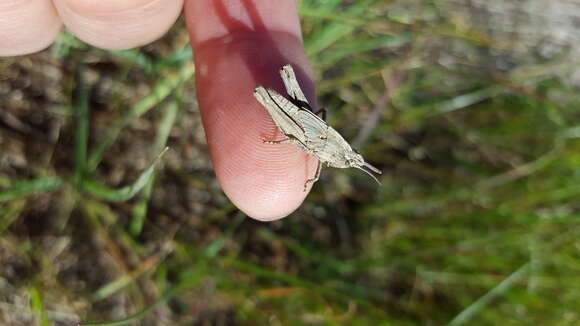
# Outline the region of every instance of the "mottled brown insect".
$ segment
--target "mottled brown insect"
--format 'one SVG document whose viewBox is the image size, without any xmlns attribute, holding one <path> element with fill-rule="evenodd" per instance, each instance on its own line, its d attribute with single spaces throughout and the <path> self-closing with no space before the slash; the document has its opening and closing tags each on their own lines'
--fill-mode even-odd
<svg viewBox="0 0 580 326">
<path fill-rule="evenodd" d="M 367 163 L 361 155 L 351 148 L 348 142 L 334 129 L 327 125 L 325 121 L 312 112 L 311 108 L 299 85 L 292 67 L 288 64 L 282 67 L 280 72 L 289 100 L 274 90 L 260 86 L 256 87 L 254 91 L 254 96 L 264 107 L 268 112 L 277 126 L 287 138 L 276 141 L 264 141 L 265 143 L 274 144 L 293 143 L 309 154 L 317 158 L 319 162 L 314 178 L 308 179 L 303 187 L 305 191 L 308 184 L 316 182 L 319 178 L 321 170 L 321 164 L 338 168 L 356 168 L 365 172 L 380 184 L 378 180 L 371 172 L 381 174 L 380 170 Z"/>
</svg>

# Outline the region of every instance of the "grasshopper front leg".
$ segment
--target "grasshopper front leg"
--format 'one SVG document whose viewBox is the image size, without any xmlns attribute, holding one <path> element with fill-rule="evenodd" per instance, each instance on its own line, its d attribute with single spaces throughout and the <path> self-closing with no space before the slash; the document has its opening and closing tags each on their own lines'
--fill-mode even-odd
<svg viewBox="0 0 580 326">
<path fill-rule="evenodd" d="M 268 144 L 288 144 L 286 143 L 296 144 L 296 142 L 300 142 L 299 141 L 293 138 L 287 137 L 289 138 L 287 138 L 280 140 L 263 140 L 263 143 Z"/>
<path fill-rule="evenodd" d="M 304 144 L 297 139 L 290 136 L 287 136 L 287 138 L 280 140 L 272 141 L 274 140 L 263 140 L 263 143 L 270 144 L 292 144 L 296 145 L 301 148 L 307 153 L 309 154 L 313 154 L 311 150 L 307 148 Z M 321 169 L 322 165 L 321 162 L 318 162 L 317 169 L 314 178 L 309 179 L 305 182 L 303 191 L 306 191 L 308 185 L 317 181 L 318 181 L 321 174 Z"/>
<path fill-rule="evenodd" d="M 263 143 L 268 144 L 292 144 L 297 146 L 307 153 L 311 154 L 311 152 L 306 145 L 296 138 L 289 135 L 286 135 L 287 138 L 280 140 L 263 140 Z"/>
<path fill-rule="evenodd" d="M 320 174 L 321 176 L 321 170 L 322 164 L 319 160 L 317 167 L 316 174 L 315 172 L 315 177 L 307 180 L 304 185 L 304 193 L 306 190 L 308 185 L 312 183 L 312 184 L 319 180 Z"/>
</svg>

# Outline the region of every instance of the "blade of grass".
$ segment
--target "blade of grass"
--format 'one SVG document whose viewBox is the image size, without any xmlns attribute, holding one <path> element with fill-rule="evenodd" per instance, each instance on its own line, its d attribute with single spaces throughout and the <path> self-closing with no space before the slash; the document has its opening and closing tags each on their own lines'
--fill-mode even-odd
<svg viewBox="0 0 580 326">
<path fill-rule="evenodd" d="M 409 33 L 403 33 L 396 35 L 390 35 L 361 40 L 357 38 L 339 44 L 330 51 L 330 50 L 320 55 L 317 61 L 321 70 L 335 65 L 339 61 L 347 57 L 364 52 L 385 48 L 394 47 L 398 47 L 408 43 L 412 40 L 412 35 Z"/>
<path fill-rule="evenodd" d="M 309 18 L 319 19 L 323 19 L 351 25 L 356 26 L 360 26 L 368 23 L 368 21 L 351 15 L 347 15 L 341 14 L 336 12 L 318 8 L 312 8 L 305 6 L 301 6 L 299 9 L 299 14 L 304 17 Z"/>
<path fill-rule="evenodd" d="M 346 68 L 344 73 L 340 77 L 322 80 L 318 83 L 317 87 L 320 91 L 320 93 L 328 92 L 345 87 L 345 86 L 373 76 L 379 76 L 384 69 L 388 69 L 392 64 L 392 62 L 385 62 L 385 60 L 366 62 L 360 66 L 354 67 L 354 66 Z"/>
<path fill-rule="evenodd" d="M 13 223 L 20 214 L 25 205 L 26 201 L 21 199 L 12 201 L 8 204 L 6 208 L 0 209 L 0 235 Z"/>
<path fill-rule="evenodd" d="M 509 92 L 502 87 L 496 85 L 492 85 L 467 93 L 456 96 L 450 99 L 447 99 L 440 102 L 417 106 L 410 110 L 406 110 L 400 119 L 406 123 L 408 123 L 423 120 L 428 118 L 435 117 L 457 111 L 471 108 L 476 104 Z"/>
<path fill-rule="evenodd" d="M 132 198 L 141 190 L 142 190 L 152 177 L 153 173 L 163 154 L 167 151 L 167 147 L 154 161 L 147 169 L 143 171 L 136 181 L 132 184 L 118 189 L 111 188 L 105 185 L 98 183 L 91 179 L 87 179 L 83 181 L 83 190 L 95 196 L 108 201 L 117 202 L 127 201 Z"/>
<path fill-rule="evenodd" d="M 478 189 L 491 189 L 526 176 L 533 174 L 548 167 L 552 162 L 559 158 L 566 145 L 565 141 L 558 139 L 556 139 L 552 148 L 550 151 L 527 163 L 518 166 L 508 171 L 484 180 L 475 186 Z"/>
<path fill-rule="evenodd" d="M 163 113 L 163 116 L 159 124 L 156 137 L 153 148 L 154 152 L 159 152 L 165 147 L 172 128 L 176 120 L 182 100 L 180 96 L 176 96 L 176 98 L 167 105 Z M 147 212 L 148 204 L 155 178 L 155 173 L 154 173 L 145 187 L 140 197 L 133 210 L 133 217 L 130 226 L 130 232 L 134 237 L 141 233 Z"/>
<path fill-rule="evenodd" d="M 76 186 L 80 185 L 85 174 L 87 158 L 87 151 L 89 131 L 89 92 L 84 80 L 84 70 L 81 66 L 78 70 L 75 77 L 75 88 L 73 94 L 74 111 L 73 113 L 76 125 L 75 136 L 75 164 L 73 181 Z"/>
<path fill-rule="evenodd" d="M 23 196 L 31 195 L 31 194 L 43 192 L 50 192 L 59 189 L 63 184 L 63 180 L 59 178 L 55 177 L 47 177 L 34 180 L 22 181 L 16 183 L 12 186 L 4 190 L 0 190 L 0 201 L 4 201 Z"/>
<path fill-rule="evenodd" d="M 313 262 L 334 270 L 340 273 L 350 273 L 354 270 L 355 266 L 349 261 L 335 259 L 331 256 L 322 253 L 316 250 L 316 248 L 308 246 L 305 244 L 288 237 L 284 237 L 277 234 L 268 229 L 264 228 L 258 231 L 258 235 L 268 241 L 281 241 L 288 249 L 299 257 L 304 261 Z"/>
<path fill-rule="evenodd" d="M 52 51 L 55 57 L 61 59 L 70 55 L 71 49 L 77 48 L 78 49 L 85 49 L 89 46 L 83 42 L 79 40 L 67 31 L 62 31 L 57 37 L 54 42 L 52 47 Z"/>
<path fill-rule="evenodd" d="M 139 48 L 135 49 L 121 50 L 106 51 L 110 54 L 119 58 L 124 61 L 128 62 L 139 68 L 141 70 L 148 74 L 152 73 L 154 70 L 154 65 L 150 58 L 143 53 Z"/>
<path fill-rule="evenodd" d="M 402 74 L 396 71 L 388 71 L 388 75 L 384 78 L 385 87 L 382 95 L 375 103 L 368 117 L 361 127 L 360 131 L 352 143 L 357 148 L 362 146 L 368 139 L 373 131 L 379 124 L 381 113 L 391 102 L 399 87 L 400 81 L 403 79 Z"/>
<path fill-rule="evenodd" d="M 133 315 L 116 321 L 97 323 L 83 323 L 78 326 L 111 326 L 124 325 L 142 319 L 156 307 L 164 303 L 180 292 L 189 288 L 197 284 L 208 272 L 208 262 L 216 256 L 222 249 L 227 239 L 232 237 L 234 233 L 245 219 L 245 214 L 240 212 L 234 220 L 231 226 L 225 231 L 223 236 L 217 239 L 208 245 L 201 252 L 201 256 L 194 257 L 197 262 L 197 266 L 192 270 L 186 272 L 185 275 L 179 283 L 168 290 L 165 294 L 152 304 Z M 115 288 L 124 287 L 136 278 L 127 276 L 119 279 L 109 284 L 108 288 L 102 288 L 99 297 L 104 297 L 105 292 L 111 293 L 111 290 Z"/>
<path fill-rule="evenodd" d="M 230 257 L 223 260 L 223 262 L 226 266 L 250 273 L 255 276 L 283 282 L 294 287 L 300 288 L 311 291 L 314 293 L 323 294 L 329 297 L 346 301 L 348 302 L 353 301 L 365 308 L 375 309 L 374 304 L 361 295 L 362 291 L 368 294 L 372 289 L 363 289 L 353 284 L 347 284 L 339 283 L 335 284 L 331 287 L 319 284 L 321 283 L 302 279 L 296 276 L 291 274 L 273 270 L 254 264 L 243 261 L 235 258 Z M 385 293 L 380 291 L 375 291 L 374 296 L 383 298 Z"/>
<path fill-rule="evenodd" d="M 154 70 L 158 71 L 171 66 L 177 65 L 185 61 L 188 61 L 192 59 L 193 55 L 191 47 L 188 43 L 186 46 L 181 49 L 176 51 L 170 55 L 156 62 Z"/>
<path fill-rule="evenodd" d="M 515 283 L 519 281 L 528 274 L 530 263 L 526 263 L 514 272 L 507 278 L 501 282 L 496 286 L 465 309 L 454 318 L 448 325 L 453 326 L 461 325 L 469 321 L 479 312 L 489 305 L 492 301 L 506 293 Z"/>
<path fill-rule="evenodd" d="M 242 223 L 246 217 L 246 215 L 240 212 L 239 212 L 233 220 L 230 226 L 224 233 L 221 237 L 215 240 L 207 246 L 203 252 L 203 258 L 210 259 L 215 258 L 218 254 L 223 248 L 227 240 L 231 238 L 236 230 L 237 230 Z"/>
<path fill-rule="evenodd" d="M 154 73 L 154 64 L 150 58 L 139 49 L 119 50 L 104 50 L 100 48 L 89 45 L 80 40 L 70 33 L 68 32 L 59 33 L 54 45 L 57 58 L 58 57 L 64 57 L 68 55 L 71 48 L 74 49 L 90 50 L 107 54 L 117 58 L 122 62 L 126 62 L 135 66 L 146 73 Z"/>
<path fill-rule="evenodd" d="M 337 6 L 341 4 L 343 0 L 329 0 L 325 1 L 309 0 L 304 0 L 300 2 L 300 9 L 306 9 L 308 8 L 313 9 L 317 9 L 324 12 L 328 12 L 333 10 L 337 8 Z"/>
<path fill-rule="evenodd" d="M 122 129 L 131 122 L 147 112 L 157 105 L 174 91 L 177 87 L 191 78 L 194 72 L 194 67 L 192 63 L 179 68 L 178 71 L 174 71 L 170 73 L 166 73 L 160 72 L 160 75 L 166 75 L 153 88 L 150 94 L 142 99 L 130 108 L 121 119 L 117 120 L 115 124 L 106 131 L 104 137 L 96 144 L 95 148 L 91 153 L 88 160 L 87 169 L 89 173 L 94 172 L 101 160 L 104 152 L 115 142 Z"/>
<path fill-rule="evenodd" d="M 146 307 L 134 314 L 125 318 L 114 321 L 89 323 L 80 323 L 79 326 L 113 326 L 124 325 L 138 321 L 144 318 L 156 308 L 166 302 L 179 293 L 196 285 L 207 273 L 207 266 L 205 261 L 200 261 L 198 265 L 185 276 L 183 280 L 168 290 L 158 299 L 150 305 Z"/>
<path fill-rule="evenodd" d="M 49 321 L 48 316 L 46 311 L 40 294 L 36 288 L 33 287 L 28 290 L 30 297 L 32 310 L 36 312 L 39 318 L 39 325 L 42 326 L 50 326 L 51 324 Z"/>
<path fill-rule="evenodd" d="M 101 300 L 109 296 L 127 286 L 136 280 L 140 276 L 157 266 L 161 260 L 165 257 L 166 253 L 161 253 L 153 256 L 145 260 L 135 269 L 129 273 L 122 276 L 98 289 L 93 296 L 94 300 Z"/>
<path fill-rule="evenodd" d="M 436 115 L 449 113 L 455 111 L 469 107 L 473 106 L 473 105 L 493 97 L 495 97 L 506 92 L 506 91 L 503 87 L 494 85 L 489 87 L 465 94 L 460 95 L 436 105 L 434 110 L 428 110 L 430 111 L 429 115 Z"/>
<path fill-rule="evenodd" d="M 356 26 L 337 22 L 328 24 L 316 34 L 305 40 L 305 45 L 308 55 L 312 57 L 334 44 L 350 33 L 352 33 Z M 362 1 L 358 1 L 347 8 L 343 11 L 348 15 L 355 16 L 363 13 L 368 7 L 372 0 L 364 0 Z"/>
</svg>

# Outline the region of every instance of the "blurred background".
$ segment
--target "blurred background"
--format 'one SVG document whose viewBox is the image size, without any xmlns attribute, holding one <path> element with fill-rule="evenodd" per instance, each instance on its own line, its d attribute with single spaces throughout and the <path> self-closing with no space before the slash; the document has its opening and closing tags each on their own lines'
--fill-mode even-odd
<svg viewBox="0 0 580 326">
<path fill-rule="evenodd" d="M 114 325 L 578 325 L 580 300 L 580 141 L 580 33 L 580 3 L 576 0 L 325 0 L 303 0 L 299 3 L 306 47 L 316 74 L 319 103 L 329 109 L 327 122 L 341 132 L 367 159 L 384 171 L 380 188 L 361 171 L 326 169 L 301 208 L 285 220 L 263 224 L 245 217 L 222 195 L 211 167 L 194 94 L 193 67 L 184 24 L 181 20 L 163 39 L 137 50 L 106 51 L 91 47 L 63 31 L 51 48 L 35 55 L 0 59 L 0 325 L 75 325 L 80 321 Z M 155 169 L 155 158 L 166 145 L 171 147 Z"/>
</svg>

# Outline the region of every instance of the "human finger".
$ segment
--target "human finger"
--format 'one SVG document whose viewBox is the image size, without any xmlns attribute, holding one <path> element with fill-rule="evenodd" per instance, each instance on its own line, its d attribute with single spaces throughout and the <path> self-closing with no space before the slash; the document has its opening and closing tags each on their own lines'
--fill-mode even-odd
<svg viewBox="0 0 580 326">
<path fill-rule="evenodd" d="M 107 49 L 126 49 L 141 46 L 157 40 L 165 34 L 178 18 L 183 6 L 183 0 L 98 0 L 53 0 L 61 18 L 68 29 L 79 38 L 92 45 Z"/>
<path fill-rule="evenodd" d="M 303 190 L 306 180 L 314 176 L 318 161 L 291 144 L 279 145 L 264 144 L 263 140 L 280 139 L 281 135 L 268 113 L 253 97 L 253 90 L 258 85 L 272 87 L 285 94 L 278 70 L 285 64 L 291 63 L 307 96 L 313 103 L 313 87 L 307 58 L 303 46 L 295 0 L 272 0 L 188 0 L 185 4 L 185 16 L 195 56 L 197 93 L 208 144 L 217 177 L 223 190 L 236 206 L 253 218 L 266 221 L 282 218 L 295 210 L 303 201 L 307 193 Z"/>
<path fill-rule="evenodd" d="M 42 50 L 47 47 L 53 42 L 61 27 L 61 21 L 53 5 L 51 0 L 0 0 L 0 56 L 9 56 L 22 55 L 36 52 Z"/>
</svg>

